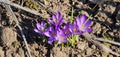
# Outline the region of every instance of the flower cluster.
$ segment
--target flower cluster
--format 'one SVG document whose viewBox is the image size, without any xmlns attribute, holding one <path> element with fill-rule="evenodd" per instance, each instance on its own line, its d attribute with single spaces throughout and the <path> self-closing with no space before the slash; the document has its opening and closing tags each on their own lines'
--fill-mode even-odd
<svg viewBox="0 0 120 57">
<path fill-rule="evenodd" d="M 48 24 L 43 21 L 40 22 L 42 23 L 36 23 L 36 28 L 33 30 L 38 33 L 46 36 L 50 38 L 48 38 L 48 43 L 51 44 L 56 41 L 57 41 L 58 44 L 70 42 L 66 39 L 74 35 L 80 35 L 86 32 L 92 32 L 92 28 L 91 30 L 90 26 L 92 22 L 91 20 L 87 20 L 87 17 L 84 13 L 81 17 L 77 17 L 76 20 L 74 20 L 73 24 L 69 22 L 65 23 L 64 24 L 64 19 L 61 14 L 60 12 L 56 13 L 58 14 L 52 15 L 52 18 L 48 18 L 49 25 L 46 29 L 46 24 Z"/>
</svg>

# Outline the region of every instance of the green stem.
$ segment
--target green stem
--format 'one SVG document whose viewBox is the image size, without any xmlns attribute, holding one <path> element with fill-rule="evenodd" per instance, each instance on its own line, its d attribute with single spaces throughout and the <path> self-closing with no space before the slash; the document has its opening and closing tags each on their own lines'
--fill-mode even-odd
<svg viewBox="0 0 120 57">
<path fill-rule="evenodd" d="M 86 22 L 89 20 L 92 15 L 92 14 L 87 18 Z"/>
<path fill-rule="evenodd" d="M 72 9 L 70 21 L 72 23 L 73 22 L 73 18 L 74 8 L 72 6 Z"/>
<path fill-rule="evenodd" d="M 94 10 L 97 6 L 98 4 L 97 4 L 91 9 Z"/>
</svg>

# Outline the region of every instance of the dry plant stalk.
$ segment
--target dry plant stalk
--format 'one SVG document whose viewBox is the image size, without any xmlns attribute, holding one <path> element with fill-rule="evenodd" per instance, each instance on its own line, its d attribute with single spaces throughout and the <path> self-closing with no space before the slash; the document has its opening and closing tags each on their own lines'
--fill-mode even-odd
<svg viewBox="0 0 120 57">
<path fill-rule="evenodd" d="M 107 40 L 100 38 L 94 38 L 94 40 L 105 42 L 109 43 L 120 46 L 120 43 L 108 40 Z"/>
<path fill-rule="evenodd" d="M 37 15 L 41 17 L 42 15 L 36 11 L 34 10 L 28 9 L 30 8 L 23 7 L 17 4 L 13 3 L 9 1 L 4 0 L 0 0 L 1 3 L 7 4 L 15 7 L 23 10 L 33 14 Z"/>
<path fill-rule="evenodd" d="M 88 41 L 94 44 L 99 48 L 107 53 L 109 53 L 113 54 L 117 56 L 120 56 L 120 54 L 119 54 L 115 52 L 114 52 L 103 44 L 99 42 L 94 40 L 94 38 L 97 38 L 93 35 L 88 33 L 84 33 L 83 35 L 87 41 Z"/>
<path fill-rule="evenodd" d="M 25 43 L 29 56 L 30 57 L 32 57 L 29 49 L 28 46 L 25 36 L 22 30 L 21 26 L 20 26 L 16 16 L 15 15 L 12 10 L 10 6 L 11 5 L 8 5 L 4 3 L 3 4 L 3 5 L 7 11 L 12 17 L 13 19 L 16 23 L 16 24 L 18 27 L 21 33 L 23 39 Z M 9 2 L 9 0 L 0 0 L 0 1 Z"/>
</svg>

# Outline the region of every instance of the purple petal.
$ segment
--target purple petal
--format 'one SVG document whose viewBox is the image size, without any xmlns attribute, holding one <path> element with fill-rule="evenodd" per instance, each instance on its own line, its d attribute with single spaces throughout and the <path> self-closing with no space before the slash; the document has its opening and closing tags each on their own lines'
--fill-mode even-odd
<svg viewBox="0 0 120 57">
<path fill-rule="evenodd" d="M 47 29 L 51 31 L 52 31 L 53 27 L 51 26 Z"/>
<path fill-rule="evenodd" d="M 36 29 L 33 30 L 36 32 L 42 34 L 42 32 L 40 30 Z"/>
<path fill-rule="evenodd" d="M 52 15 L 52 19 L 56 19 L 56 16 L 54 15 Z"/>
<path fill-rule="evenodd" d="M 58 24 L 58 20 L 55 15 L 52 15 L 52 17 L 53 25 Z"/>
<path fill-rule="evenodd" d="M 81 22 L 79 17 L 77 17 L 75 21 L 79 27 L 80 25 L 81 27 Z"/>
<path fill-rule="evenodd" d="M 43 20 L 41 23 L 41 26 L 45 26 L 45 22 Z"/>
<path fill-rule="evenodd" d="M 73 28 L 74 25 L 70 23 L 68 24 L 69 28 Z"/>
<path fill-rule="evenodd" d="M 65 43 L 69 41 L 66 39 L 62 41 Z"/>
<path fill-rule="evenodd" d="M 68 40 L 64 40 L 64 43 L 70 42 Z"/>
<path fill-rule="evenodd" d="M 61 19 L 61 13 L 59 11 L 56 15 L 56 17 L 58 20 Z"/>
<path fill-rule="evenodd" d="M 92 23 L 92 22 L 93 21 L 89 20 L 83 25 L 85 25 L 85 29 L 89 27 Z"/>
<path fill-rule="evenodd" d="M 65 39 L 61 41 L 58 41 L 58 44 L 60 44 L 64 42 L 65 43 L 69 41 Z"/>
<path fill-rule="evenodd" d="M 60 35 L 64 35 L 64 31 L 60 29 L 57 29 L 60 31 L 57 31 L 57 34 Z"/>
<path fill-rule="evenodd" d="M 58 40 L 58 44 L 61 44 L 63 42 L 59 41 Z"/>
<path fill-rule="evenodd" d="M 71 33 L 72 34 L 70 35 L 75 34 L 78 32 L 78 26 L 75 24 L 71 24 L 69 27 L 69 29 Z"/>
<path fill-rule="evenodd" d="M 66 22 L 68 23 L 62 28 L 64 29 L 68 29 L 69 25 L 70 27 L 70 22 Z"/>
<path fill-rule="evenodd" d="M 56 32 L 56 30 L 52 27 L 54 26 L 51 26 L 47 29 L 50 31 Z"/>
<path fill-rule="evenodd" d="M 48 20 L 50 23 L 50 24 L 54 24 L 53 19 L 52 21 L 49 17 Z"/>
<path fill-rule="evenodd" d="M 45 33 L 44 31 L 44 35 L 48 37 L 52 37 L 51 36 L 49 32 L 50 31 L 46 31 Z"/>
<path fill-rule="evenodd" d="M 48 43 L 51 44 L 52 44 L 52 43 L 55 39 L 51 37 L 51 38 L 48 39 Z"/>
<path fill-rule="evenodd" d="M 82 23 L 83 25 L 86 20 L 87 17 L 84 13 L 80 18 L 81 25 Z"/>
<path fill-rule="evenodd" d="M 74 25 L 77 25 L 77 21 L 74 21 Z M 79 20 L 79 22 L 80 22 L 80 21 Z"/>
<path fill-rule="evenodd" d="M 48 44 L 52 44 L 53 41 L 48 41 Z"/>
<path fill-rule="evenodd" d="M 50 36 L 55 37 L 56 37 L 57 32 L 52 26 L 51 28 L 50 26 L 49 31 Z"/>
<path fill-rule="evenodd" d="M 40 23 L 36 23 L 37 29 L 40 29 L 41 26 Z"/>
<path fill-rule="evenodd" d="M 89 29 L 88 27 L 87 32 L 92 32 L 94 30 L 90 28 Z"/>
<path fill-rule="evenodd" d="M 38 29 L 34 29 L 35 32 L 39 32 Z"/>
<path fill-rule="evenodd" d="M 61 20 L 59 20 L 59 25 L 62 25 L 64 21 L 64 18 L 61 18 Z"/>
<path fill-rule="evenodd" d="M 80 32 L 76 32 L 75 34 L 80 35 L 84 33 L 83 31 L 78 31 Z"/>
</svg>

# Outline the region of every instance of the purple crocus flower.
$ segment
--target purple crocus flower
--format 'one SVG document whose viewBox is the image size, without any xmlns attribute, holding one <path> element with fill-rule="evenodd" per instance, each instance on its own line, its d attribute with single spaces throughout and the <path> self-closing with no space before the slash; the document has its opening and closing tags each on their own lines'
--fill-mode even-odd
<svg viewBox="0 0 120 57">
<path fill-rule="evenodd" d="M 49 29 L 49 36 L 50 34 L 48 41 L 49 44 L 52 44 L 52 42 L 57 41 L 59 45 L 60 44 L 62 43 L 65 42 L 63 43 L 67 42 L 66 36 L 63 31 L 63 30 L 58 29 L 56 30 L 55 28 L 51 27 Z"/>
<path fill-rule="evenodd" d="M 78 26 L 76 21 L 75 20 L 73 24 L 69 24 L 69 28 L 73 35 L 77 34 L 81 34 L 83 33 L 79 31 Z"/>
<path fill-rule="evenodd" d="M 48 18 L 48 20 L 50 23 L 51 24 L 55 26 L 57 28 L 61 25 L 63 24 L 64 19 L 61 14 L 60 12 L 56 13 L 58 14 L 52 15 L 52 19 Z"/>
<path fill-rule="evenodd" d="M 46 23 L 43 21 L 40 23 L 37 22 L 36 25 L 37 28 L 34 29 L 34 31 L 40 34 L 44 35 L 49 36 L 48 31 L 48 29 L 45 29 L 45 27 Z"/>
<path fill-rule="evenodd" d="M 37 28 L 34 29 L 34 31 L 38 33 L 43 34 L 43 33 L 45 30 L 45 25 L 46 25 L 44 21 L 43 21 L 40 23 L 37 22 L 36 25 Z"/>
<path fill-rule="evenodd" d="M 64 31 L 59 29 L 57 32 L 57 34 L 55 38 L 56 38 L 56 41 L 58 41 L 58 44 L 64 43 L 68 42 L 66 35 L 65 36 Z"/>
<path fill-rule="evenodd" d="M 89 26 L 93 23 L 92 22 L 91 20 L 87 20 L 87 17 L 84 13 L 80 18 L 78 17 L 76 18 L 76 22 L 78 26 L 79 30 L 81 33 L 84 32 L 92 32 L 92 30 Z"/>
<path fill-rule="evenodd" d="M 55 30 L 51 25 L 49 28 L 49 33 L 47 34 L 49 34 L 48 38 L 49 36 L 48 43 L 51 44 L 52 44 L 52 41 L 53 43 L 56 39 L 55 38 L 57 35 L 57 30 Z"/>
<path fill-rule="evenodd" d="M 65 35 L 68 37 L 69 37 L 73 34 L 72 33 L 70 29 L 72 24 L 71 25 L 69 21 L 63 28 L 62 30 L 63 30 Z"/>
<path fill-rule="evenodd" d="M 67 42 L 68 42 L 66 38 L 66 36 L 63 31 L 64 30 L 58 29 L 56 29 L 51 26 L 50 25 L 49 31 L 48 35 L 49 34 L 48 38 L 49 36 L 48 43 L 51 44 L 55 41 L 59 42 L 57 43 L 59 44 L 63 43 L 64 41 L 64 43 Z"/>
</svg>

